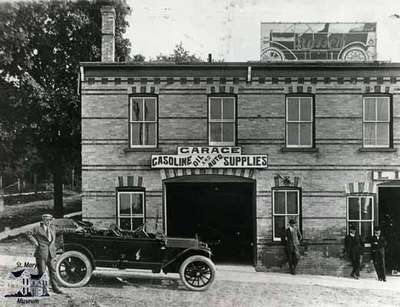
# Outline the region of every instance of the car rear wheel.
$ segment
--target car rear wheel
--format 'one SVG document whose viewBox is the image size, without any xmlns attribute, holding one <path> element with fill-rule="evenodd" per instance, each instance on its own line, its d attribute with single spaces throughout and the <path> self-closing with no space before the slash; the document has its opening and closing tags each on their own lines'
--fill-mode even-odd
<svg viewBox="0 0 400 307">
<path fill-rule="evenodd" d="M 56 276 L 58 281 L 62 286 L 67 287 L 81 287 L 87 284 L 90 279 L 92 272 L 92 266 L 87 256 L 82 253 L 78 251 L 67 251 L 61 255 L 57 260 L 56 265 Z"/>
<path fill-rule="evenodd" d="M 188 258 L 182 263 L 179 271 L 181 279 L 185 286 L 189 289 L 195 291 L 203 291 L 209 288 L 214 280 L 215 276 L 215 267 L 213 263 L 209 258 L 200 255 L 196 255 Z"/>
</svg>

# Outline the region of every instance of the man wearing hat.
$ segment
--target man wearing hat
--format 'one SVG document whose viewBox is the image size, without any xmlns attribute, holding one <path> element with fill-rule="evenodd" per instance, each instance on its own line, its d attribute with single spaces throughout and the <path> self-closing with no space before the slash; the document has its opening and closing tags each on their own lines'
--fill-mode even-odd
<svg viewBox="0 0 400 307">
<path fill-rule="evenodd" d="M 55 278 L 55 266 L 56 248 L 55 244 L 56 234 L 56 227 L 52 223 L 53 216 L 49 214 L 42 214 L 42 221 L 39 226 L 36 226 L 32 231 L 28 232 L 28 237 L 30 241 L 34 244 L 36 248 L 34 254 L 35 259 L 36 257 L 36 263 L 38 270 L 38 274 L 43 274 L 46 270 L 46 265 L 49 272 L 49 277 L 50 283 L 54 292 L 60 294 L 62 293 L 57 284 Z"/>
<path fill-rule="evenodd" d="M 299 252 L 300 241 L 302 240 L 302 236 L 300 232 L 296 226 L 296 222 L 293 218 L 289 222 L 288 228 L 285 231 L 285 249 L 287 256 L 289 264 L 290 273 L 294 275 L 296 274 L 296 267 L 300 258 L 300 250 Z"/>
<path fill-rule="evenodd" d="M 371 251 L 374 265 L 378 278 L 379 281 L 386 281 L 385 266 L 385 248 L 387 244 L 385 239 L 381 234 L 381 229 L 377 226 L 374 231 L 374 236 L 372 236 L 371 241 Z"/>
<path fill-rule="evenodd" d="M 356 279 L 359 279 L 360 273 L 360 261 L 362 249 L 362 242 L 359 235 L 358 234 L 355 227 L 352 224 L 349 229 L 349 233 L 350 234 L 345 237 L 345 250 L 351 262 L 352 266 L 352 271 L 350 276 Z"/>
</svg>

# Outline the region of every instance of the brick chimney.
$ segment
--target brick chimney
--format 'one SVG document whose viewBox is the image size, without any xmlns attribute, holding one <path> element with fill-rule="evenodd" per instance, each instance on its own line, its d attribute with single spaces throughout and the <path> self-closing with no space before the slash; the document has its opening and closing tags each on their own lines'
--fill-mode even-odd
<svg viewBox="0 0 400 307">
<path fill-rule="evenodd" d="M 101 7 L 101 11 L 102 27 L 101 32 L 102 32 L 101 55 L 101 62 L 114 62 L 115 56 L 115 15 L 116 15 L 114 7 L 110 5 L 106 5 Z"/>
</svg>

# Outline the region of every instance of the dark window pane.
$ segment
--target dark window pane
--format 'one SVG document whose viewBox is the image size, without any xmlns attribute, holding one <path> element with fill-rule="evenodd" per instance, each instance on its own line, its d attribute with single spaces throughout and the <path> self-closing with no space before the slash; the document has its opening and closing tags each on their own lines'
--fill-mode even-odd
<svg viewBox="0 0 400 307">
<path fill-rule="evenodd" d="M 131 105 L 132 107 L 131 112 L 132 120 L 137 121 L 142 121 L 143 119 L 143 100 L 141 99 L 132 99 L 132 103 Z"/>
<path fill-rule="evenodd" d="M 146 141 L 146 145 L 155 145 L 156 143 L 156 126 L 155 122 L 154 124 L 145 123 L 147 124 L 143 124 L 145 128 Z"/>
<path fill-rule="evenodd" d="M 376 145 L 375 130 L 375 125 L 377 124 L 371 123 L 365 123 L 364 126 L 364 144 L 367 145 Z"/>
<path fill-rule="evenodd" d="M 312 110 L 311 105 L 312 107 L 312 102 L 311 98 L 300 98 L 300 120 L 305 121 L 311 121 L 312 117 Z"/>
<path fill-rule="evenodd" d="M 221 133 L 222 125 L 221 123 L 210 123 L 210 141 L 213 142 L 220 142 L 222 141 L 221 137 Z"/>
<path fill-rule="evenodd" d="M 132 124 L 131 125 L 131 141 L 132 145 L 143 145 L 143 124 L 141 123 L 134 123 Z"/>
<path fill-rule="evenodd" d="M 143 194 L 139 193 L 132 193 L 131 195 L 132 203 L 131 201 L 132 207 L 132 214 L 143 214 Z"/>
<path fill-rule="evenodd" d="M 223 118 L 226 119 L 234 119 L 234 98 L 224 98 L 223 101 Z"/>
<path fill-rule="evenodd" d="M 143 218 L 132 218 L 132 230 L 134 230 L 138 228 L 139 226 L 143 225 Z"/>
<path fill-rule="evenodd" d="M 285 217 L 283 216 L 275 216 L 274 219 L 275 237 L 277 238 L 281 238 L 284 236 L 285 228 Z"/>
<path fill-rule="evenodd" d="M 373 206 L 372 202 L 372 198 L 361 198 L 361 219 L 364 220 L 372 220 L 372 206 Z"/>
<path fill-rule="evenodd" d="M 300 123 L 300 145 L 304 145 L 311 146 L 312 144 L 312 124 L 310 123 Z"/>
<path fill-rule="evenodd" d="M 382 97 L 381 98 L 377 98 L 377 120 L 380 121 L 389 121 L 389 99 L 385 97 L 386 98 Z"/>
<path fill-rule="evenodd" d="M 130 215 L 131 214 L 130 209 L 130 194 L 128 193 L 119 193 L 120 212 L 120 214 L 126 214 Z"/>
<path fill-rule="evenodd" d="M 389 146 L 389 124 L 387 123 L 378 123 L 376 124 L 377 128 L 377 137 L 376 144 L 379 145 L 384 145 Z"/>
<path fill-rule="evenodd" d="M 349 197 L 348 202 L 349 206 L 348 208 L 349 212 L 348 212 L 350 221 L 351 220 L 359 220 L 359 198 Z"/>
<path fill-rule="evenodd" d="M 222 124 L 223 128 L 223 141 L 226 142 L 234 142 L 234 131 L 235 127 L 234 123 L 224 123 Z"/>
<path fill-rule="evenodd" d="M 289 191 L 291 192 L 287 192 L 287 213 L 290 214 L 298 214 L 297 197 L 297 192 L 293 192 Z"/>
<path fill-rule="evenodd" d="M 285 214 L 285 192 L 274 192 L 274 206 L 275 214 Z"/>
<path fill-rule="evenodd" d="M 290 121 L 295 121 L 299 120 L 299 99 L 297 98 L 288 98 L 287 101 L 287 110 L 288 116 L 287 120 Z"/>
<path fill-rule="evenodd" d="M 372 223 L 370 222 L 362 222 L 361 225 L 361 233 L 360 233 L 363 240 L 367 239 L 368 238 L 372 235 Z"/>
<path fill-rule="evenodd" d="M 124 230 L 132 230 L 131 227 L 131 218 L 120 218 L 120 228 Z"/>
<path fill-rule="evenodd" d="M 370 120 L 375 121 L 376 119 L 375 99 L 376 98 L 365 98 L 364 107 L 365 120 L 370 121 Z"/>
<path fill-rule="evenodd" d="M 219 98 L 210 98 L 210 119 L 221 119 L 221 99 Z"/>
<path fill-rule="evenodd" d="M 297 123 L 288 123 L 287 126 L 287 144 L 290 145 L 298 145 L 299 143 L 299 136 L 298 138 L 299 132 L 299 124 Z"/>
<path fill-rule="evenodd" d="M 155 121 L 156 119 L 156 100 L 153 98 L 147 98 L 149 99 L 145 99 L 145 120 L 148 121 Z"/>
<path fill-rule="evenodd" d="M 348 222 L 348 228 L 349 230 L 352 226 L 353 227 L 355 228 L 357 233 L 361 233 L 359 231 L 359 222 Z"/>
</svg>

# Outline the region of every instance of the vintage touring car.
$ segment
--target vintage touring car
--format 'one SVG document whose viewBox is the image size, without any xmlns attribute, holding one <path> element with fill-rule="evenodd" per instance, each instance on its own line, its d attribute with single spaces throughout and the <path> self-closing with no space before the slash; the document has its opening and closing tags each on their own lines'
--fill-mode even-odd
<svg viewBox="0 0 400 307">
<path fill-rule="evenodd" d="M 114 225 L 108 229 L 103 230 L 85 226 L 82 231 L 62 234 L 61 253 L 57 258 L 56 267 L 56 277 L 61 285 L 67 287 L 81 287 L 87 284 L 94 269 L 102 267 L 121 269 L 143 269 L 150 270 L 154 273 L 179 273 L 183 283 L 189 290 L 200 291 L 208 289 L 214 280 L 215 276 L 215 267 L 211 259 L 211 251 L 207 244 L 200 241 L 196 238 L 178 238 L 166 237 L 162 234 L 151 234 L 146 232 L 143 226 L 133 231 L 121 230 L 118 226 Z"/>
</svg>

